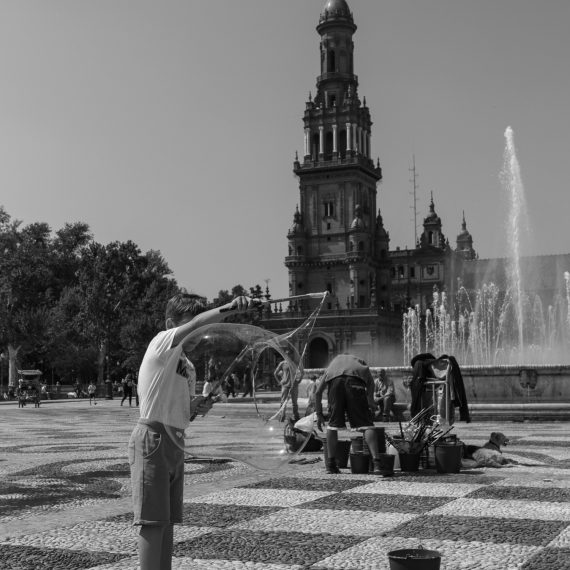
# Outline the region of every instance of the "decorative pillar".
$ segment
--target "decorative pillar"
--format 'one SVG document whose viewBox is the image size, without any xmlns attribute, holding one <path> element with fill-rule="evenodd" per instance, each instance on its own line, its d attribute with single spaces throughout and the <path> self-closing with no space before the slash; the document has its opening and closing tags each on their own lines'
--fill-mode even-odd
<svg viewBox="0 0 570 570">
<path fill-rule="evenodd" d="M 322 126 L 319 126 L 319 156 L 324 155 L 324 126 L 320 125 Z"/>
<path fill-rule="evenodd" d="M 357 129 L 358 151 L 362 154 L 364 154 L 363 144 L 362 143 L 363 139 L 362 134 L 362 127 L 358 126 Z"/>
<path fill-rule="evenodd" d="M 337 125 L 335 124 L 334 123 L 332 127 L 333 131 L 333 154 L 337 155 L 336 154 L 338 153 L 337 142 Z"/>
<path fill-rule="evenodd" d="M 353 129 L 353 150 L 357 152 L 359 150 L 358 147 L 357 128 L 358 128 L 356 124 L 355 123 L 352 125 Z"/>
<path fill-rule="evenodd" d="M 351 123 L 347 121 L 346 125 L 347 141 L 347 146 L 346 150 L 347 152 L 352 151 L 352 132 Z"/>
<path fill-rule="evenodd" d="M 305 157 L 310 156 L 310 129 L 305 127 L 304 132 L 304 155 Z"/>
<path fill-rule="evenodd" d="M 367 146 L 367 157 L 370 158 L 371 156 L 371 135 L 369 131 L 368 130 L 366 134 Z"/>
</svg>

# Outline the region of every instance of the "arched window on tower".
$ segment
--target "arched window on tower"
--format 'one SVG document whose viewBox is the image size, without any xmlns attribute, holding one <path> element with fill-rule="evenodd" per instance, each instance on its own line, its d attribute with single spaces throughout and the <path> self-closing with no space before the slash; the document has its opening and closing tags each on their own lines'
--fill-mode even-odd
<svg viewBox="0 0 570 570">
<path fill-rule="evenodd" d="M 336 70 L 336 55 L 334 50 L 329 50 L 328 55 L 328 64 L 327 71 L 330 72 L 335 72 Z"/>
<path fill-rule="evenodd" d="M 325 157 L 324 155 L 325 160 L 330 160 L 332 159 L 333 149 L 333 133 L 329 131 L 329 132 L 326 133 L 325 142 Z"/>
<path fill-rule="evenodd" d="M 312 158 L 314 161 L 318 160 L 318 156 L 320 152 L 319 143 L 319 134 L 317 133 L 313 135 L 312 140 Z"/>
<path fill-rule="evenodd" d="M 431 245 L 435 244 L 434 243 L 434 235 L 432 231 L 428 232 L 428 243 Z"/>
<path fill-rule="evenodd" d="M 301 246 L 297 246 L 297 255 L 301 256 L 303 253 L 303 247 Z"/>
<path fill-rule="evenodd" d="M 365 248 L 364 241 L 359 241 L 358 244 L 358 251 L 359 251 L 363 252 Z"/>
<path fill-rule="evenodd" d="M 346 130 L 341 130 L 339 134 L 339 144 L 338 148 L 341 158 L 345 158 L 346 156 L 347 140 L 347 135 Z"/>
</svg>

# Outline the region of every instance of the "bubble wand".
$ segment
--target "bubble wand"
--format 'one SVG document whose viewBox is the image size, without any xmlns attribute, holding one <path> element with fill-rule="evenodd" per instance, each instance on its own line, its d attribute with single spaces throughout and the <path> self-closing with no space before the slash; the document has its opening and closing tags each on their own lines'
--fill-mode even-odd
<svg viewBox="0 0 570 570">
<path fill-rule="evenodd" d="M 254 299 L 254 301 L 258 301 L 258 305 L 285 303 L 300 300 L 313 299 L 317 299 L 321 300 L 325 298 L 329 295 L 329 291 L 323 291 L 325 292 L 312 293 L 297 295 L 284 298 L 276 299 L 269 299 L 265 300 L 259 299 Z M 235 308 L 225 307 L 220 309 L 220 313 L 222 313 L 235 310 Z"/>
</svg>

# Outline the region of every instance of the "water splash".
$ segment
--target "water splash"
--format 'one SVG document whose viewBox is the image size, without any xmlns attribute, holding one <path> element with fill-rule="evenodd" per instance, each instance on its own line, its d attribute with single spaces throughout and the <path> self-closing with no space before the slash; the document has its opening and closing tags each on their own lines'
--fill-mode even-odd
<svg viewBox="0 0 570 570">
<path fill-rule="evenodd" d="M 520 166 L 516 154 L 513 131 L 510 125 L 505 131 L 505 144 L 503 168 L 501 175 L 501 180 L 510 202 L 507 230 L 508 258 L 507 286 L 512 296 L 518 335 L 518 353 L 523 359 L 525 344 L 523 314 L 523 287 L 520 262 L 521 252 L 522 233 L 524 229 L 527 215 L 524 188 L 522 181 Z"/>
</svg>

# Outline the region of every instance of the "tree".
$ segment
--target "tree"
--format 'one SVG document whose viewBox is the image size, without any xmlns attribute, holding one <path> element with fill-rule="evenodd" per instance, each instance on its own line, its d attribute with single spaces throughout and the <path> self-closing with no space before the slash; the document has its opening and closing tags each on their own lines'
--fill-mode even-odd
<svg viewBox="0 0 570 570">
<path fill-rule="evenodd" d="M 45 351 L 48 330 L 49 310 L 54 301 L 53 289 L 54 275 L 50 261 L 52 257 L 52 248 L 49 225 L 42 223 L 34 223 L 21 228 L 21 221 L 12 221 L 11 217 L 0 207 L 0 292 L 0 345 L 7 347 L 9 362 L 9 385 L 14 386 L 16 382 L 18 357 L 22 349 L 41 354 Z"/>
</svg>

